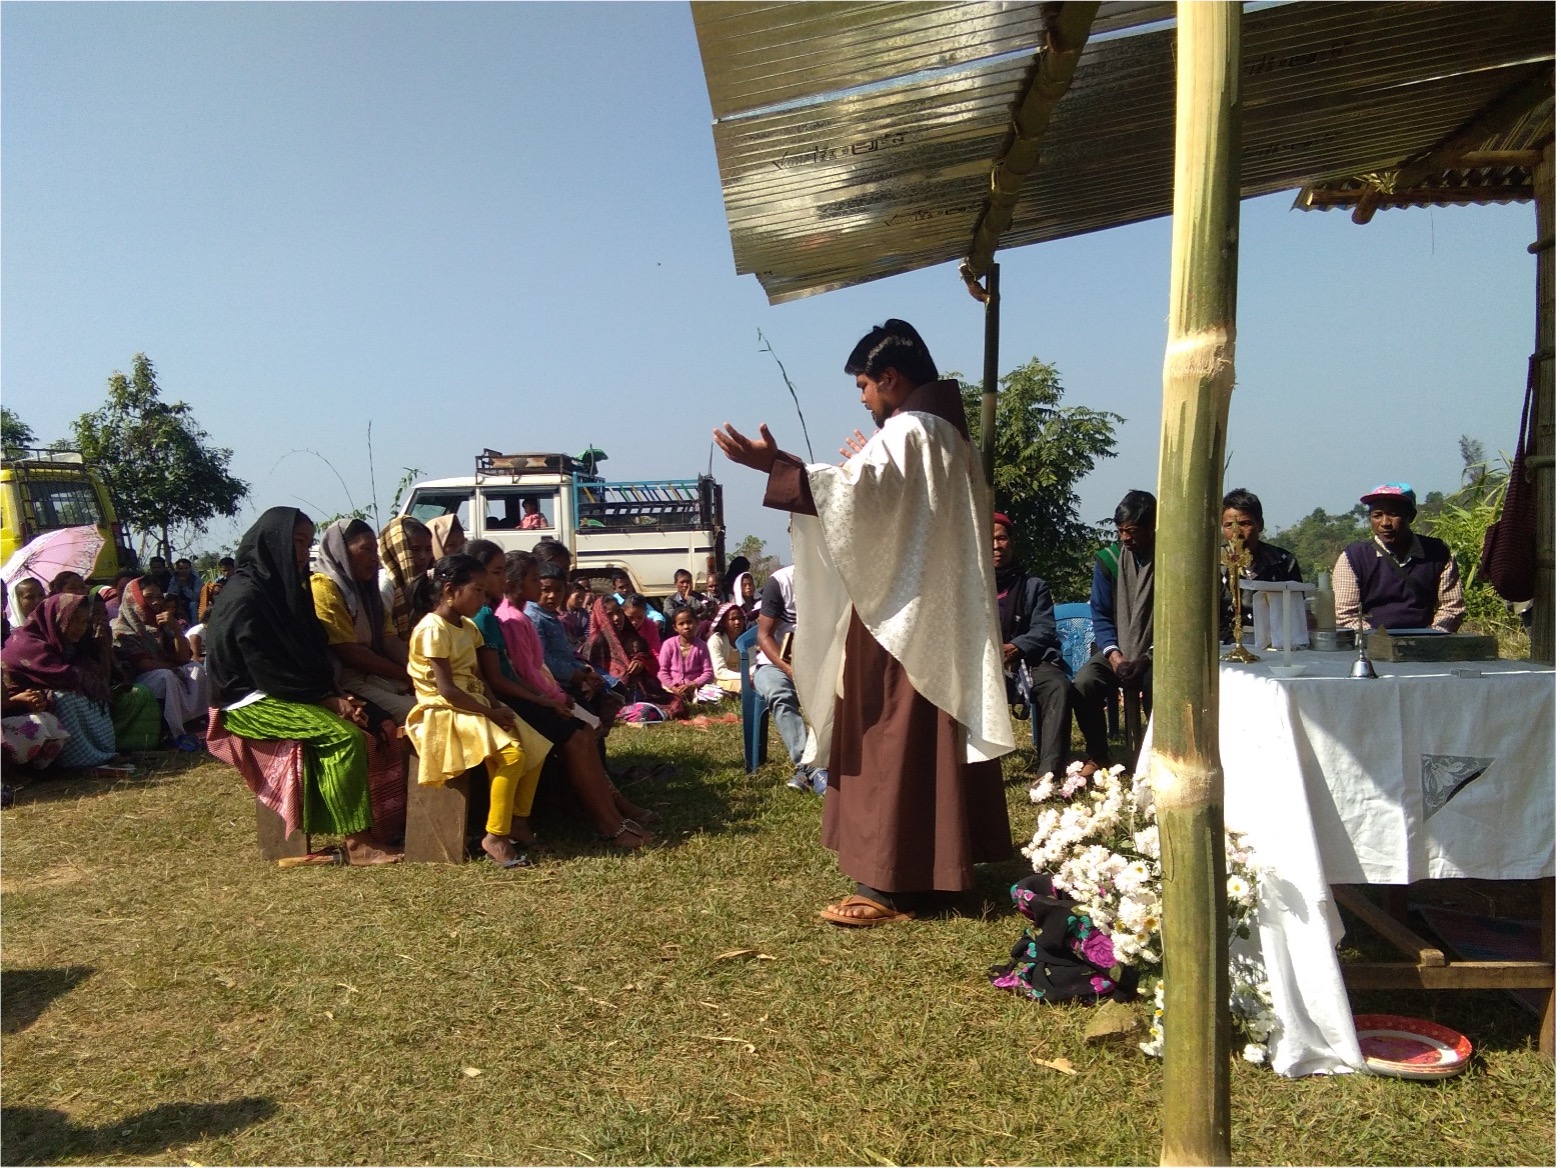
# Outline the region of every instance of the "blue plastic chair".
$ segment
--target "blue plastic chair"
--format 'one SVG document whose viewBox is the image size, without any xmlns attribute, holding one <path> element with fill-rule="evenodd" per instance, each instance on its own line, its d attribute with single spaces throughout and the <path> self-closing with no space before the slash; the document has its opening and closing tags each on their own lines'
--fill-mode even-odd
<svg viewBox="0 0 1561 1170">
<path fill-rule="evenodd" d="M 750 657 L 756 646 L 758 630 L 756 625 L 744 631 L 735 642 L 740 661 L 741 685 L 741 707 L 745 772 L 754 773 L 767 761 L 769 718 L 768 706 L 763 697 L 752 684 Z"/>
</svg>

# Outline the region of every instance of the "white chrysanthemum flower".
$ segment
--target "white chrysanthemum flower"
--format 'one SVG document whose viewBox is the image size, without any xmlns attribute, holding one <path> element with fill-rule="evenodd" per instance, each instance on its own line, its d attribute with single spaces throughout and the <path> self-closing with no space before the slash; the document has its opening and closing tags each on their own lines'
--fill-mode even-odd
<svg viewBox="0 0 1561 1170">
<path fill-rule="evenodd" d="M 1242 1055 L 1245 1060 L 1256 1065 L 1266 1064 L 1268 1057 L 1267 1051 L 1264 1046 L 1254 1043 L 1248 1043 L 1243 1049 Z"/>
<path fill-rule="evenodd" d="M 1251 884 L 1244 878 L 1237 874 L 1231 874 L 1227 880 L 1227 891 L 1229 898 L 1242 906 L 1249 905 L 1253 897 L 1253 890 Z"/>
<path fill-rule="evenodd" d="M 1032 803 L 1041 803 L 1051 798 L 1055 791 L 1052 774 L 1048 772 L 1029 790 L 1029 797 Z"/>
<path fill-rule="evenodd" d="M 1147 858 L 1156 859 L 1160 858 L 1160 845 L 1158 829 L 1156 825 L 1151 825 L 1145 829 L 1137 831 L 1133 836 L 1135 850 Z"/>
</svg>

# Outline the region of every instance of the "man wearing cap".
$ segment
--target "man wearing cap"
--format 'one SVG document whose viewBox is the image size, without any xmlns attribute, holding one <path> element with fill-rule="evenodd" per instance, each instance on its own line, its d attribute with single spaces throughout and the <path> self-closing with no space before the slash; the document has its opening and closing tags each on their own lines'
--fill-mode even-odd
<svg viewBox="0 0 1561 1170">
<path fill-rule="evenodd" d="M 1415 491 L 1406 483 L 1389 483 L 1380 485 L 1361 497 L 1374 538 L 1347 546 L 1334 565 L 1333 574 L 1337 623 L 1341 629 L 1356 629 L 1362 619 L 1372 628 L 1399 629 L 1434 628 L 1450 633 L 1456 632 L 1466 613 L 1457 565 L 1448 545 L 1436 538 L 1416 534 L 1409 528 L 1417 512 Z"/>
<path fill-rule="evenodd" d="M 806 763 L 829 770 L 820 835 L 857 891 L 819 912 L 828 922 L 850 928 L 905 921 L 943 901 L 933 894 L 973 889 L 975 863 L 1006 860 L 1013 850 L 999 758 L 1015 747 L 1004 687 L 991 554 L 991 509 L 978 453 L 970 441 L 957 383 L 941 379 L 925 343 L 907 322 L 891 319 L 858 341 L 845 366 L 879 429 L 870 439 L 849 442 L 844 464 L 810 464 L 780 451 L 765 425 L 752 440 L 728 425 L 714 436 L 728 458 L 768 475 L 765 505 L 791 511 L 797 627 L 792 658 L 797 689 L 811 730 Z"/>
<path fill-rule="evenodd" d="M 993 513 L 993 555 L 996 580 L 999 627 L 1005 675 L 1015 679 L 1021 662 L 1028 670 L 1030 685 L 1027 699 L 1031 708 L 1032 735 L 1037 756 L 1037 772 L 1061 777 L 1066 768 L 1069 743 L 1071 685 L 1067 675 L 1057 633 L 1054 602 L 1046 580 L 1028 573 L 1015 556 L 1012 521 L 1004 513 Z"/>
</svg>

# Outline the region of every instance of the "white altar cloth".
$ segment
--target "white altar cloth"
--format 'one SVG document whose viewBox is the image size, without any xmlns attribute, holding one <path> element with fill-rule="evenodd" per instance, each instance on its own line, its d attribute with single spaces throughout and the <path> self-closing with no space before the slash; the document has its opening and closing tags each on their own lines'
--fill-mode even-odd
<svg viewBox="0 0 1561 1170">
<path fill-rule="evenodd" d="M 1280 1026 L 1270 1044 L 1274 1070 L 1291 1077 L 1364 1068 L 1335 949 L 1344 934 L 1329 883 L 1405 883 L 1427 878 L 1531 879 L 1555 874 L 1555 672 L 1512 660 L 1472 663 L 1377 663 L 1378 680 L 1350 680 L 1351 653 L 1295 652 L 1293 661 L 1308 668 L 1306 677 L 1276 679 L 1263 664 L 1220 664 L 1220 750 L 1225 775 L 1225 823 L 1250 837 L 1255 861 L 1269 871 L 1261 882 L 1258 931 Z M 1480 671 L 1479 677 L 1462 677 L 1454 671 Z"/>
</svg>

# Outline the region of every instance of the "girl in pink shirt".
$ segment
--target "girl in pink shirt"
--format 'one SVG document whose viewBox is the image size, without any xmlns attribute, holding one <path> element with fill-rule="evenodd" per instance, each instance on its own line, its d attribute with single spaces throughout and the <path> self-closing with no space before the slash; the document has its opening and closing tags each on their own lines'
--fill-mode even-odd
<svg viewBox="0 0 1561 1170">
<path fill-rule="evenodd" d="M 663 643 L 658 658 L 660 680 L 667 691 L 689 703 L 695 702 L 695 693 L 700 686 L 714 681 L 714 670 L 707 647 L 696 638 L 697 618 L 691 607 L 676 610 L 673 620 L 676 636 Z"/>
</svg>

